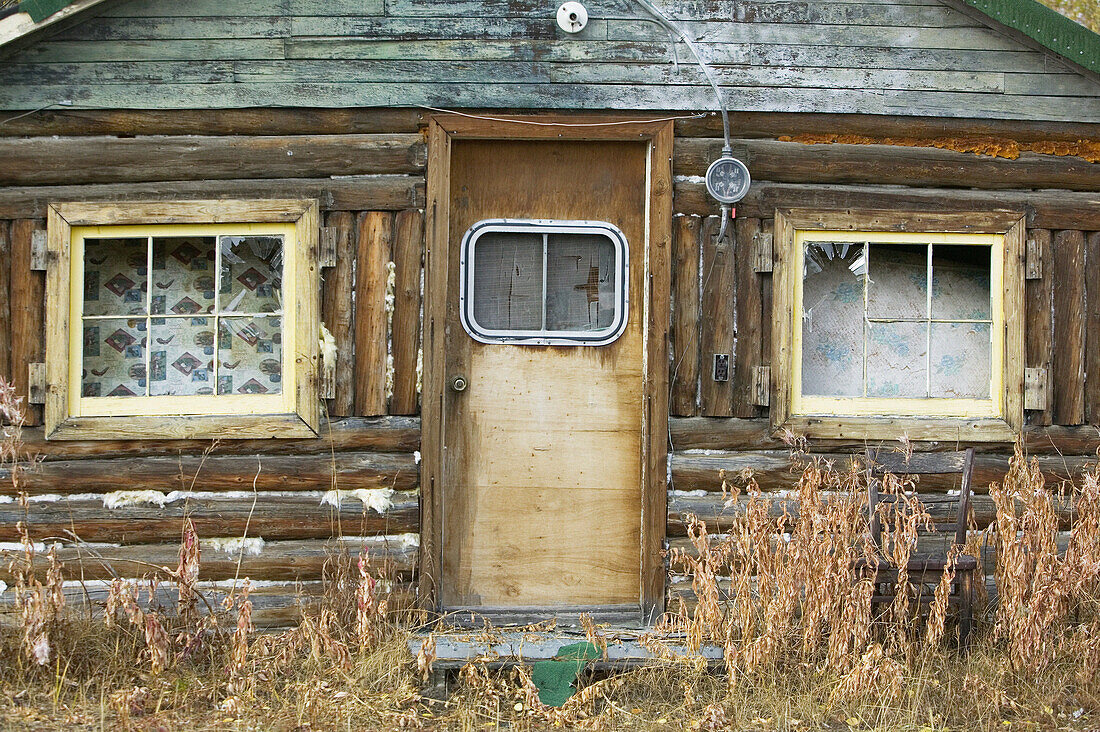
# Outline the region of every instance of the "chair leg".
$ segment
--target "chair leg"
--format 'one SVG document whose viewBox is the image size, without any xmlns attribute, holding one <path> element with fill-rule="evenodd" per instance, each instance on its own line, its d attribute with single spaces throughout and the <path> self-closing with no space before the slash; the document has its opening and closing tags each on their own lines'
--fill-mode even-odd
<svg viewBox="0 0 1100 732">
<path fill-rule="evenodd" d="M 969 571 L 961 573 L 959 580 L 959 643 L 961 649 L 967 647 L 973 623 L 974 585 L 973 573 Z"/>
</svg>

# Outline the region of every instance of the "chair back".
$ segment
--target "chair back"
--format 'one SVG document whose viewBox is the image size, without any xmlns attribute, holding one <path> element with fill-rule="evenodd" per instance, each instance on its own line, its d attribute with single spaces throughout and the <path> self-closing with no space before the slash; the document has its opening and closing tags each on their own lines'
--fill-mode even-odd
<svg viewBox="0 0 1100 732">
<path fill-rule="evenodd" d="M 974 452 L 973 448 L 952 452 L 935 452 L 913 453 L 907 457 L 902 453 L 884 448 L 878 449 L 868 447 L 865 454 L 869 513 L 872 536 L 877 547 L 881 545 L 881 521 L 877 507 L 880 502 L 878 477 L 887 472 L 903 475 L 960 474 L 960 494 L 954 525 L 954 545 L 966 545 Z"/>
</svg>

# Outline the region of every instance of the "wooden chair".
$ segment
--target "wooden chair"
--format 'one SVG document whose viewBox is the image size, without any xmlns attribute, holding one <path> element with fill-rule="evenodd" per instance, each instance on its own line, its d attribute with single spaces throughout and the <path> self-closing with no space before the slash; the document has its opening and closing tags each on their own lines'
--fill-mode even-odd
<svg viewBox="0 0 1100 732">
<path fill-rule="evenodd" d="M 880 476 L 887 472 L 900 475 L 961 474 L 958 500 L 955 515 L 949 523 L 941 520 L 936 526 L 936 535 L 942 539 L 942 547 L 929 546 L 928 537 L 922 537 L 922 545 L 911 556 L 906 566 L 909 582 L 920 589 L 919 601 L 922 607 L 931 603 L 935 587 L 940 583 L 951 546 L 965 547 L 967 535 L 973 466 L 973 447 L 959 452 L 915 453 L 906 461 L 904 455 L 886 449 L 878 450 L 867 448 L 866 455 L 869 515 L 871 533 L 876 547 L 882 547 L 882 526 L 878 507 L 886 498 L 880 494 Z M 972 628 L 976 588 L 976 582 L 980 581 L 981 564 L 978 558 L 960 553 L 954 560 L 955 575 L 948 604 L 958 610 L 960 644 L 964 645 Z M 894 598 L 881 589 L 897 581 L 898 569 L 880 556 L 875 573 L 875 603 L 891 603 Z M 933 515 L 933 519 L 950 516 L 942 496 L 922 501 Z"/>
</svg>

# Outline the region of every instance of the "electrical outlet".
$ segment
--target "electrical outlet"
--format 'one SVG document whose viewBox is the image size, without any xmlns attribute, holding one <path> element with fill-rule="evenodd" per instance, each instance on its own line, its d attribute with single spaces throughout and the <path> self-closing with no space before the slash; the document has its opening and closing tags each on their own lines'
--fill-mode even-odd
<svg viewBox="0 0 1100 732">
<path fill-rule="evenodd" d="M 713 369 L 713 380 L 717 382 L 725 382 L 729 381 L 730 354 L 714 354 Z"/>
</svg>

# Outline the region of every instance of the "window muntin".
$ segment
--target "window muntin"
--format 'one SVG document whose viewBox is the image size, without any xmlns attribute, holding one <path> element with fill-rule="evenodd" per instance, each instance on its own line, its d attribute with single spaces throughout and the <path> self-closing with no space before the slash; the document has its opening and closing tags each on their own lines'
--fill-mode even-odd
<svg viewBox="0 0 1100 732">
<path fill-rule="evenodd" d="M 509 343 L 551 345 L 600 345 L 612 342 L 624 331 L 627 318 L 627 242 L 619 228 L 602 222 L 525 220 L 485 220 L 474 225 L 462 239 L 460 313 L 465 330 L 476 340 L 486 343 Z"/>
<path fill-rule="evenodd" d="M 994 417 L 1003 416 L 1002 382 L 1004 349 L 1002 287 L 1003 235 L 982 234 L 797 231 L 795 235 L 795 268 L 792 415 L 870 415 Z"/>
<path fill-rule="evenodd" d="M 171 225 L 72 227 L 70 262 L 70 314 L 69 405 L 72 416 L 195 415 L 293 413 L 295 374 L 292 351 L 282 346 L 293 342 L 293 319 L 283 317 L 283 308 L 294 299 L 282 284 L 293 280 L 295 260 L 283 254 L 296 246 L 294 225 L 278 224 Z"/>
</svg>

